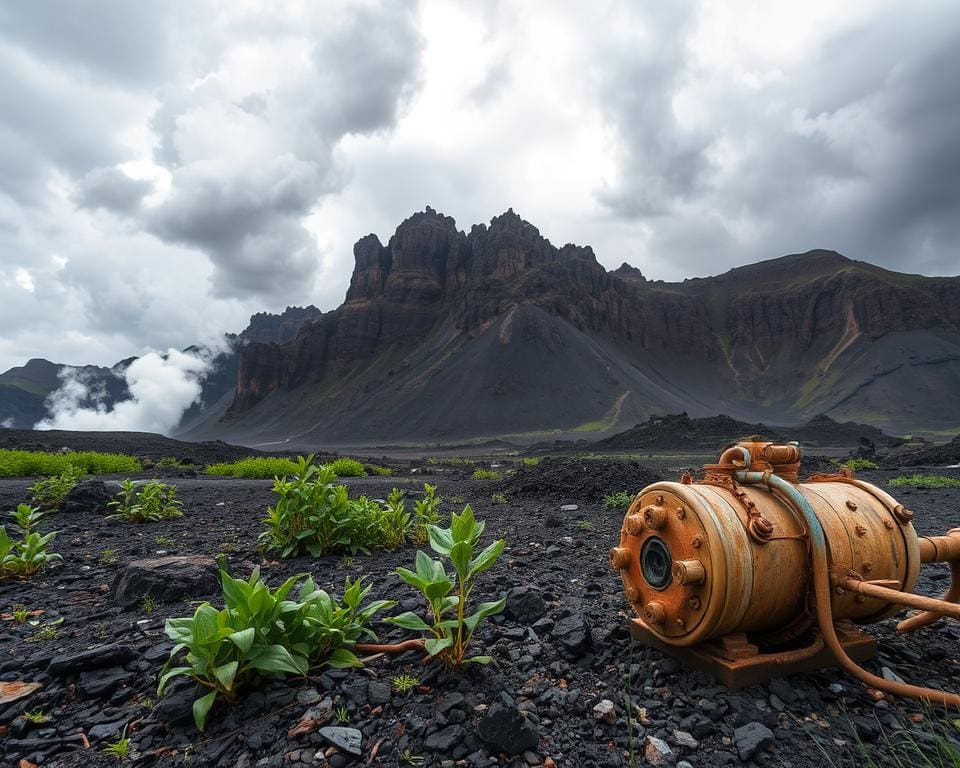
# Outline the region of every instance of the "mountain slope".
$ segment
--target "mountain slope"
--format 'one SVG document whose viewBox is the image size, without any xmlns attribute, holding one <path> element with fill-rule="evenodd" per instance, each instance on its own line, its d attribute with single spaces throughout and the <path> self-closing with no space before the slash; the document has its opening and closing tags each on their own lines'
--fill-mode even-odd
<svg viewBox="0 0 960 768">
<path fill-rule="evenodd" d="M 361 239 L 354 248 L 355 268 L 344 304 L 333 312 L 304 316 L 295 337 L 283 344 L 249 338 L 240 350 L 237 386 L 229 407 L 194 423 L 188 435 L 258 441 L 288 440 L 306 445 L 447 440 L 512 435 L 520 440 L 549 433 L 600 433 L 625 427 L 652 415 L 685 410 L 696 417 L 724 413 L 742 420 L 781 424 L 797 423 L 820 413 L 865 422 L 898 433 L 960 430 L 960 407 L 948 390 L 960 381 L 960 278 L 929 278 L 892 272 L 827 251 L 810 251 L 738 268 L 719 276 L 672 283 L 648 280 L 628 265 L 607 273 L 588 247 L 554 246 L 512 210 L 464 233 L 453 220 L 428 208 L 403 222 L 385 247 L 374 234 Z"/>
</svg>

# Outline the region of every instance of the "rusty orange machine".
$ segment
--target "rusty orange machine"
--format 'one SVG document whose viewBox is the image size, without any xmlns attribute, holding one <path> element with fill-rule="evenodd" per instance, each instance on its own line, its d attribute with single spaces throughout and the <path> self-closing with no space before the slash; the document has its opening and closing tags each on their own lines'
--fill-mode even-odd
<svg viewBox="0 0 960 768">
<path fill-rule="evenodd" d="M 627 508 L 619 545 L 610 549 L 610 566 L 621 573 L 625 594 L 638 616 L 631 621 L 631 634 L 637 640 L 675 656 L 691 666 L 711 672 L 729 687 L 740 687 L 778 676 L 837 664 L 871 687 L 947 706 L 960 707 L 958 694 L 886 680 L 858 666 L 877 652 L 875 640 L 855 626 L 884 620 L 906 607 L 922 611 L 897 625 L 903 633 L 930 624 L 944 616 L 960 617 L 960 527 L 936 537 L 918 537 L 911 522 L 913 514 L 881 489 L 855 478 L 851 471 L 815 475 L 798 483 L 801 451 L 795 443 L 781 446 L 752 437 L 724 451 L 717 464 L 705 465 L 700 482 L 685 474 L 680 482 L 659 482 L 644 488 Z M 953 580 L 943 600 L 913 594 L 922 563 L 950 562 Z"/>
</svg>

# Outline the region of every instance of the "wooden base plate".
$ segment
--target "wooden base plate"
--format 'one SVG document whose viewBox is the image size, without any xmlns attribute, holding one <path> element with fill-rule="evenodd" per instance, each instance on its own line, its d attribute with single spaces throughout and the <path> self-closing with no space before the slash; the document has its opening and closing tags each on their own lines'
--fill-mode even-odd
<svg viewBox="0 0 960 768">
<path fill-rule="evenodd" d="M 758 653 L 734 659 L 722 657 L 722 648 L 709 643 L 691 647 L 674 646 L 663 641 L 653 633 L 641 619 L 633 618 L 630 624 L 631 637 L 645 646 L 654 648 L 675 658 L 686 666 L 711 674 L 721 683 L 730 688 L 742 688 L 761 683 L 774 678 L 836 666 L 835 658 L 829 648 L 823 646 L 811 654 L 804 654 L 803 650 L 770 654 Z M 871 636 L 856 629 L 848 628 L 837 633 L 846 653 L 853 661 L 861 662 L 872 658 L 877 653 L 876 640 Z"/>
</svg>

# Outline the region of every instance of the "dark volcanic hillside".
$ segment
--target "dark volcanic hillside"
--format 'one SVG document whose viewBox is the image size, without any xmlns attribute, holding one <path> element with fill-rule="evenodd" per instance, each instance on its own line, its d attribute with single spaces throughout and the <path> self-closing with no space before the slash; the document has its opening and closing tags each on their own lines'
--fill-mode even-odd
<svg viewBox="0 0 960 768">
<path fill-rule="evenodd" d="M 217 408 L 188 432 L 195 437 L 223 436 L 251 442 L 289 439 L 293 444 L 427 441 L 552 432 L 594 432 L 631 425 L 653 414 L 685 410 L 694 416 L 725 413 L 742 420 L 774 424 L 799 423 L 823 411 L 838 419 L 869 423 L 896 433 L 960 430 L 960 403 L 947 394 L 960 388 L 960 278 L 930 278 L 894 273 L 826 251 L 813 251 L 735 269 L 723 275 L 674 284 L 649 281 L 629 265 L 607 273 L 589 247 L 554 246 L 511 210 L 465 233 L 450 219 L 428 208 L 403 222 L 385 247 L 374 234 L 361 239 L 354 248 L 356 264 L 344 305 L 329 313 L 300 316 L 297 336 L 283 344 L 250 336 L 241 351 L 237 387 L 226 413 Z"/>
</svg>

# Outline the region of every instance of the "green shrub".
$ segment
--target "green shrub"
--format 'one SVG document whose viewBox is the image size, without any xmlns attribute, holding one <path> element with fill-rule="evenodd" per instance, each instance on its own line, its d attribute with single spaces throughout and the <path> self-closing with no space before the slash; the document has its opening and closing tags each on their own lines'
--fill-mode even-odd
<svg viewBox="0 0 960 768">
<path fill-rule="evenodd" d="M 629 506 L 634 498 L 634 494 L 626 491 L 621 491 L 605 495 L 603 499 L 603 506 L 607 509 L 622 509 Z"/>
<path fill-rule="evenodd" d="M 142 467 L 140 463 L 135 457 L 123 454 L 87 452 L 50 453 L 48 452 L 1 449 L 0 454 L 0 477 L 54 475 L 61 474 L 71 467 L 75 467 L 85 474 L 135 473 L 141 471 Z"/>
<path fill-rule="evenodd" d="M 506 504 L 508 501 L 507 497 L 502 493 L 496 492 L 491 495 L 491 502 L 494 504 Z"/>
<path fill-rule="evenodd" d="M 873 461 L 869 459 L 857 457 L 853 457 L 841 462 L 836 462 L 841 466 L 856 471 L 877 469 L 877 464 Z"/>
<path fill-rule="evenodd" d="M 406 511 L 406 507 L 403 491 L 394 488 L 389 495 L 386 504 L 381 513 L 381 524 L 383 531 L 383 548 L 388 549 L 395 549 L 406 542 L 413 527 L 414 520 L 410 513 Z"/>
<path fill-rule="evenodd" d="M 394 471 L 392 468 L 375 465 L 364 465 L 368 473 L 378 476 L 394 476 Z"/>
<path fill-rule="evenodd" d="M 297 469 L 297 463 L 287 458 L 261 457 L 249 457 L 231 462 L 225 462 L 208 465 L 203 472 L 207 474 L 222 476 L 265 479 L 269 479 L 295 473 Z"/>
<path fill-rule="evenodd" d="M 485 523 L 475 520 L 472 510 L 468 504 L 461 514 L 453 514 L 450 528 L 443 528 L 433 525 L 427 526 L 431 548 L 449 560 L 454 570 L 456 585 L 447 573 L 442 560 L 434 560 L 421 550 L 417 551 L 415 571 L 402 568 L 395 569 L 403 580 L 423 593 L 429 605 L 433 624 L 429 625 L 417 614 L 408 612 L 386 619 L 391 623 L 404 628 L 420 631 L 431 636 L 425 641 L 425 651 L 432 656 L 436 656 L 449 665 L 456 667 L 468 662 L 489 663 L 492 659 L 488 656 L 465 657 L 466 650 L 478 625 L 484 618 L 502 612 L 507 599 L 480 603 L 474 613 L 466 616 L 466 602 L 474 587 L 478 575 L 492 566 L 500 556 L 505 545 L 504 539 L 495 541 L 474 557 L 474 550 L 485 527 Z"/>
<path fill-rule="evenodd" d="M 470 477 L 475 480 L 497 480 L 501 477 L 500 473 L 494 470 L 488 470 L 480 468 L 476 468 Z"/>
<path fill-rule="evenodd" d="M 182 516 L 181 503 L 176 496 L 175 486 L 153 481 L 138 485 L 128 478 L 121 482 L 121 490 L 113 501 L 108 502 L 107 506 L 115 510 L 114 514 L 108 515 L 106 519 L 119 519 L 130 523 L 154 522 L 167 518 Z"/>
<path fill-rule="evenodd" d="M 541 459 L 536 457 L 529 457 L 523 458 L 521 460 L 523 466 L 532 467 L 539 465 Z"/>
<path fill-rule="evenodd" d="M 960 478 L 941 476 L 913 474 L 913 475 L 896 477 L 889 481 L 890 485 L 896 487 L 912 487 L 928 489 L 960 488 Z"/>
<path fill-rule="evenodd" d="M 268 529 L 260 534 L 259 540 L 270 550 L 278 550 L 283 558 L 309 553 L 315 557 L 344 551 L 354 554 L 359 551 L 367 553 L 384 542 L 382 511 L 378 504 L 364 497 L 351 501 L 346 486 L 331 484 L 336 477 L 330 465 L 313 465 L 311 457 L 301 457 L 297 459 L 296 471 L 288 477 L 275 478 L 273 490 L 279 497 L 275 505 L 268 508 L 264 522 Z"/>
<path fill-rule="evenodd" d="M 11 578 L 26 578 L 33 575 L 47 564 L 62 559 L 60 555 L 46 552 L 46 547 L 56 537 L 57 531 L 42 535 L 32 529 L 43 519 L 43 514 L 37 509 L 21 503 L 11 514 L 15 527 L 19 529 L 21 537 L 19 541 L 11 540 L 5 526 L 0 526 L 0 580 Z"/>
<path fill-rule="evenodd" d="M 58 509 L 63 500 L 76 485 L 83 475 L 82 470 L 78 467 L 70 466 L 61 473 L 39 480 L 30 487 L 31 503 L 43 510 L 48 511 Z"/>
<path fill-rule="evenodd" d="M 460 467 L 473 466 L 474 461 L 463 457 L 445 457 L 443 458 L 430 458 L 426 460 L 429 465 L 439 466 L 447 466 Z"/>
<path fill-rule="evenodd" d="M 359 477 L 366 476 L 366 471 L 362 463 L 354 459 L 348 458 L 339 458 L 328 464 L 336 476 L 341 477 Z"/>
<path fill-rule="evenodd" d="M 303 574 L 292 576 L 273 592 L 260 578 L 259 568 L 255 568 L 247 581 L 234 579 L 227 571 L 221 558 L 219 567 L 225 608 L 218 610 L 204 601 L 191 617 L 173 618 L 166 620 L 165 631 L 176 644 L 159 680 L 158 695 L 162 695 L 170 680 L 179 676 L 189 677 L 211 690 L 193 703 L 194 722 L 199 730 L 203 730 L 210 710 L 218 697 L 232 701 L 247 687 L 270 675 L 306 675 L 310 669 L 322 666 L 345 668 L 362 666 L 350 648 L 360 639 L 377 639 L 368 624 L 377 612 L 395 605 L 394 601 L 378 600 L 360 608 L 370 589 L 362 586 L 361 579 L 346 582 L 342 600 L 338 601 L 316 586 L 311 576 L 306 578 L 295 600 L 287 598 Z M 170 667 L 182 651 L 186 651 L 186 665 Z"/>
</svg>

